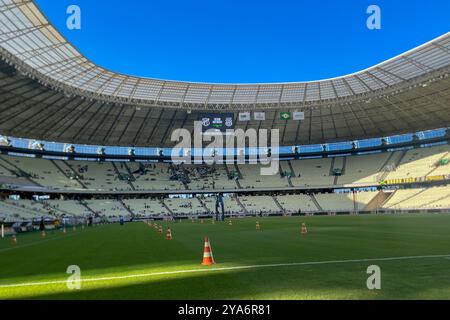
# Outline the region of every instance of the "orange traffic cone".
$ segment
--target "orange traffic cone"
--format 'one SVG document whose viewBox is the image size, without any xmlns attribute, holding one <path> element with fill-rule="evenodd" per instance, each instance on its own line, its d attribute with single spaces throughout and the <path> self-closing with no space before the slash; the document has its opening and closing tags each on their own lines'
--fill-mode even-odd
<svg viewBox="0 0 450 320">
<path fill-rule="evenodd" d="M 261 227 L 259 222 L 256 222 L 256 230 L 261 230 Z"/>
<path fill-rule="evenodd" d="M 167 240 L 171 240 L 173 239 L 172 236 L 171 230 L 172 229 L 168 228 L 166 234 L 166 238 Z"/>
<path fill-rule="evenodd" d="M 17 245 L 17 239 L 16 235 L 13 235 L 11 239 L 11 243 L 13 246 Z"/>
<path fill-rule="evenodd" d="M 203 260 L 202 265 L 207 266 L 215 264 L 211 247 L 208 237 L 205 237 L 204 252 L 203 256 Z"/>
<path fill-rule="evenodd" d="M 301 233 L 302 235 L 306 235 L 308 232 L 307 228 L 305 223 L 302 223 L 301 229 Z"/>
</svg>

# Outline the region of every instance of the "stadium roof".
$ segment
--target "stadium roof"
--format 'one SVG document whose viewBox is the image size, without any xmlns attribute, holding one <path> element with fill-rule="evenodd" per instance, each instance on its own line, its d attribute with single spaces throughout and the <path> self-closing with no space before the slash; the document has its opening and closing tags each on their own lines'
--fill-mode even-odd
<svg viewBox="0 0 450 320">
<path fill-rule="evenodd" d="M 280 128 L 283 145 L 309 144 L 368 138 L 446 127 L 450 125 L 450 87 L 448 75 L 450 67 L 450 32 L 415 49 L 363 71 L 336 78 L 309 82 L 266 84 L 215 84 L 182 82 L 134 77 L 112 72 L 93 63 L 83 55 L 56 30 L 32 0 L 0 0 L 0 134 L 38 139 L 76 143 L 134 146 L 171 146 L 170 137 L 173 129 L 182 128 L 193 129 L 193 120 L 198 120 L 200 112 L 234 112 L 247 111 L 266 111 L 266 121 L 235 122 L 239 128 Z M 305 121 L 280 120 L 280 111 L 305 111 Z"/>
</svg>

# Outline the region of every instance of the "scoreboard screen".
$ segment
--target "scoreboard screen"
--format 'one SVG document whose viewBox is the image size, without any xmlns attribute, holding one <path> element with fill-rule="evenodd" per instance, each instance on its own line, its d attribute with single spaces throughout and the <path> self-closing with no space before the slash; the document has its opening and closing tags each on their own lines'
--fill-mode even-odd
<svg viewBox="0 0 450 320">
<path fill-rule="evenodd" d="M 210 113 L 208 114 L 204 114 L 200 115 L 200 120 L 202 124 L 202 134 L 209 130 L 217 131 L 215 132 L 219 133 L 226 133 L 226 130 L 234 129 L 235 124 L 234 117 L 234 113 L 220 113 L 214 114 Z"/>
</svg>

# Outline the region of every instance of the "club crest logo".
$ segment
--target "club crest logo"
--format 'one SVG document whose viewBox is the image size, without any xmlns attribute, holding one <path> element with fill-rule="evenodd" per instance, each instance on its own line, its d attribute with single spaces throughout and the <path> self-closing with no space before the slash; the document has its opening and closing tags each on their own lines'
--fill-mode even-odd
<svg viewBox="0 0 450 320">
<path fill-rule="evenodd" d="M 225 125 L 228 127 L 232 127 L 233 125 L 233 119 L 231 118 L 226 118 L 225 121 Z"/>
<path fill-rule="evenodd" d="M 205 127 L 209 127 L 211 124 L 211 122 L 209 118 L 203 118 L 202 121 L 202 125 Z"/>
</svg>

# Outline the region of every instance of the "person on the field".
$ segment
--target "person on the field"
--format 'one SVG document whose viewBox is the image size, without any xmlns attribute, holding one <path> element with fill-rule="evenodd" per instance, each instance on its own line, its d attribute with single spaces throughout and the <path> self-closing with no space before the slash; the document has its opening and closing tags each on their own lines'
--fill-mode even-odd
<svg viewBox="0 0 450 320">
<path fill-rule="evenodd" d="M 41 217 L 41 219 L 39 229 L 41 231 L 45 231 L 45 224 L 44 217 Z"/>
</svg>

